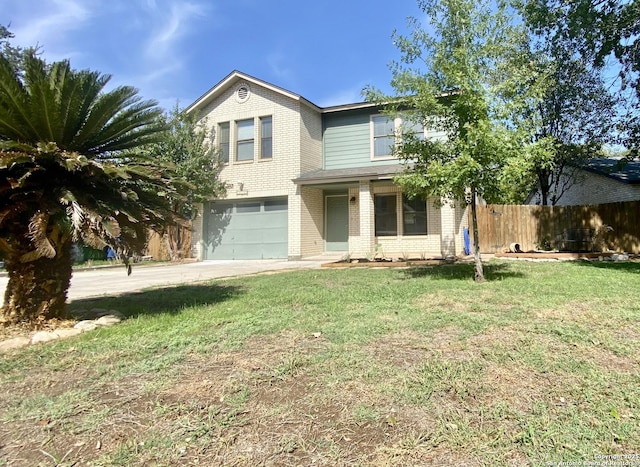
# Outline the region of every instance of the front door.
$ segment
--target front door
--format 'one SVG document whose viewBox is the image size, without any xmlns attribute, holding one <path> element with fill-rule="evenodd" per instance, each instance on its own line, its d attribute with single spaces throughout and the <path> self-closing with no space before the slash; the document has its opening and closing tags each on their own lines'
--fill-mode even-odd
<svg viewBox="0 0 640 467">
<path fill-rule="evenodd" d="M 326 214 L 325 251 L 348 251 L 349 214 L 348 195 L 330 195 L 325 197 L 326 203 Z"/>
</svg>

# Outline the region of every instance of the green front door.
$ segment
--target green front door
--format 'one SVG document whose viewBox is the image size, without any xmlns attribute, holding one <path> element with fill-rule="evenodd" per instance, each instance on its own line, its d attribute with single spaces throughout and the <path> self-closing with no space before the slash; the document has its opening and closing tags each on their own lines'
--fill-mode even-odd
<svg viewBox="0 0 640 467">
<path fill-rule="evenodd" d="M 325 197 L 326 215 L 325 251 L 348 251 L 349 212 L 348 195 L 330 195 Z"/>
</svg>

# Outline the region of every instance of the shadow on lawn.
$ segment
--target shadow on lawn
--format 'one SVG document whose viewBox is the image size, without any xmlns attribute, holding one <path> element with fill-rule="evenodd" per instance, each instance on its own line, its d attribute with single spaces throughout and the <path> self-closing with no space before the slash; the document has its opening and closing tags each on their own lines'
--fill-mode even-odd
<svg viewBox="0 0 640 467">
<path fill-rule="evenodd" d="M 236 286 L 203 284 L 201 285 L 184 285 L 151 290 L 147 291 L 127 293 L 111 297 L 99 297 L 75 300 L 68 305 L 68 312 L 72 317 L 82 318 L 83 312 L 96 308 L 103 309 L 114 309 L 129 317 L 166 313 L 175 314 L 180 313 L 183 308 L 193 306 L 211 305 L 223 302 L 242 293 L 242 287 Z"/>
<path fill-rule="evenodd" d="M 624 261 L 620 262 L 608 261 L 578 261 L 575 263 L 580 266 L 619 271 L 640 274 L 640 262 L 634 261 Z"/>
<path fill-rule="evenodd" d="M 463 264 L 444 265 L 410 268 L 402 271 L 411 278 L 430 277 L 441 279 L 463 280 L 468 279 L 473 280 L 474 274 L 474 264 Z M 506 263 L 500 263 L 496 264 L 482 264 L 486 281 L 497 280 L 501 280 L 507 278 L 524 278 L 525 274 L 513 270 L 510 264 Z"/>
</svg>

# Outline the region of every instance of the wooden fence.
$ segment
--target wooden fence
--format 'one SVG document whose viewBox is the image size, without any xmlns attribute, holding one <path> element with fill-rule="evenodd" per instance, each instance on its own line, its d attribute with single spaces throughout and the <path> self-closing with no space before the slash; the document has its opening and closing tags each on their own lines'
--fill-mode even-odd
<svg viewBox="0 0 640 467">
<path fill-rule="evenodd" d="M 160 235 L 153 231 L 149 231 L 148 237 L 148 241 L 146 250 L 146 254 L 150 256 L 155 260 L 171 260 L 166 237 Z M 182 253 L 182 258 L 186 259 L 191 257 L 191 228 L 183 228 L 181 234 L 183 246 Z"/>
<path fill-rule="evenodd" d="M 604 251 L 608 250 L 640 254 L 640 201 L 579 206 L 490 205 L 478 206 L 477 213 L 481 253 L 507 252 L 513 243 L 518 243 L 522 252 L 545 249 L 555 249 L 567 251 Z M 470 217 L 469 226 L 473 225 Z"/>
</svg>

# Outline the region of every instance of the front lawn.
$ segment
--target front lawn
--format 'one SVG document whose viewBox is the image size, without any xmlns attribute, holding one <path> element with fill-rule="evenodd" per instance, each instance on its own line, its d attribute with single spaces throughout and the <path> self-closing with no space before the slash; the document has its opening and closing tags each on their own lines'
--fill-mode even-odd
<svg viewBox="0 0 640 467">
<path fill-rule="evenodd" d="M 311 270 L 265 275 L 74 302 L 72 308 L 114 308 L 130 317 L 123 324 L 0 357 L 0 466 L 286 465 L 549 465 L 562 462 L 628 461 L 640 466 L 640 263 L 542 263 L 493 261 L 486 266 L 487 284 L 474 284 L 471 265 L 439 266 L 411 269 L 371 269 Z"/>
</svg>

